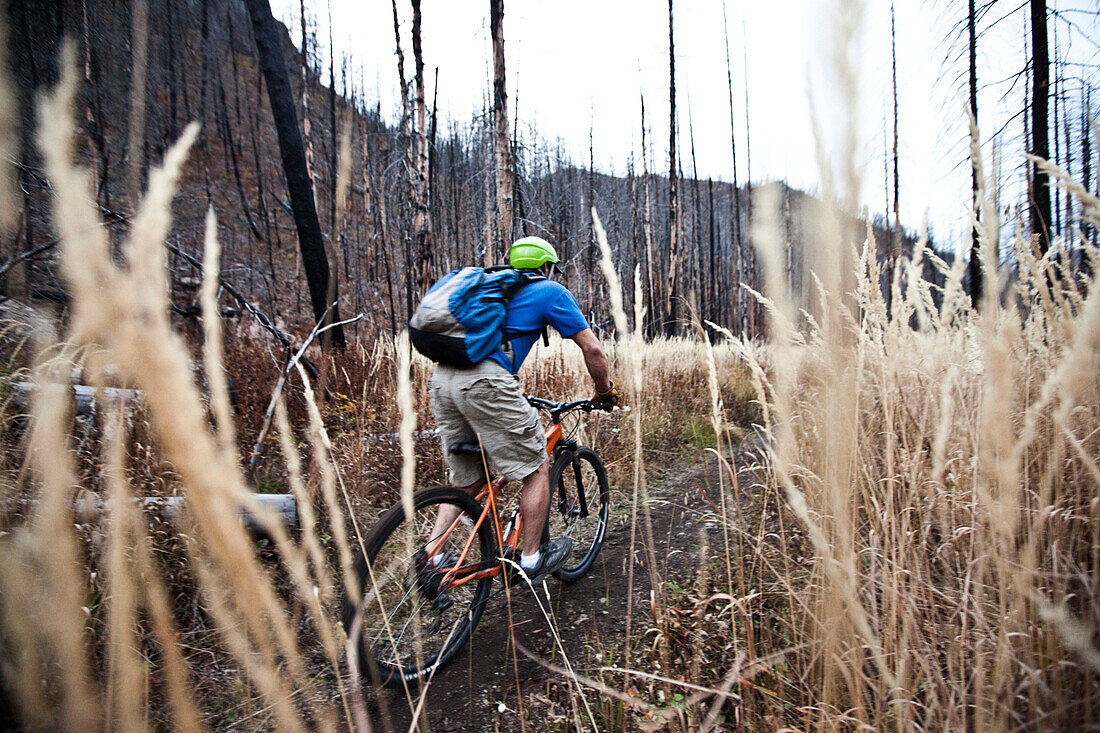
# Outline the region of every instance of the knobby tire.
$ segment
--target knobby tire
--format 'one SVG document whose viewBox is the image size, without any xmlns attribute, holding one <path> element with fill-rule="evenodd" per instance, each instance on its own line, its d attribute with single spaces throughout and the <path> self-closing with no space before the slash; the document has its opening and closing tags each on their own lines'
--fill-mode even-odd
<svg viewBox="0 0 1100 733">
<path fill-rule="evenodd" d="M 572 552 L 564 566 L 553 574 L 564 582 L 575 582 L 585 575 L 594 563 L 601 549 L 608 522 L 610 494 L 605 467 L 597 454 L 588 447 L 560 450 L 550 469 L 550 501 L 547 524 L 543 534 L 544 541 L 564 534 L 570 536 L 574 543 Z M 583 491 L 586 503 L 581 504 L 580 498 Z M 587 516 L 581 517 L 582 507 Z"/>
<path fill-rule="evenodd" d="M 433 593 L 430 572 L 422 572 L 414 555 L 428 542 L 438 508 L 449 505 L 457 508 L 463 518 L 443 542 L 442 549 L 458 557 L 484 507 L 466 493 L 448 486 L 418 491 L 414 496 L 414 512 L 410 523 L 400 503 L 384 513 L 364 541 L 365 557 L 361 552 L 353 568 L 361 590 L 358 598 L 344 597 L 344 627 L 357 653 L 357 664 L 363 678 L 381 686 L 403 687 L 428 678 L 435 670 L 449 662 L 466 643 L 481 617 L 490 593 L 492 577 Z M 498 555 L 490 516 L 479 528 L 464 563 L 493 563 Z M 442 594 L 451 604 L 438 600 Z"/>
</svg>

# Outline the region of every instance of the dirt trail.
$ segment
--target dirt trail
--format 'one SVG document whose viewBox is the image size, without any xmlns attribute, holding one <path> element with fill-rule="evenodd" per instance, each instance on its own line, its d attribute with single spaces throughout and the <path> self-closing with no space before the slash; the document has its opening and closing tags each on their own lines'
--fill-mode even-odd
<svg viewBox="0 0 1100 733">
<path fill-rule="evenodd" d="M 454 660 L 436 674 L 425 698 L 420 730 L 443 731 L 546 730 L 549 724 L 574 714 L 561 704 L 569 698 L 566 681 L 513 648 L 508 631 L 508 602 L 499 582 L 472 639 Z M 597 647 L 621 654 L 626 626 L 631 495 L 614 492 L 611 521 L 601 554 L 588 574 L 578 582 L 567 586 L 554 579 L 548 580 L 549 600 L 543 593 L 542 602 L 555 620 L 565 654 L 578 672 L 584 675 Z M 650 507 L 659 577 L 665 582 L 691 583 L 697 563 L 699 524 L 713 527 L 714 508 L 703 493 L 718 498 L 716 462 L 702 454 L 676 468 L 649 476 Z M 562 656 L 544 614 L 529 589 L 515 588 L 512 594 L 512 621 L 518 643 L 543 659 L 563 666 Z M 644 635 L 650 624 L 650 584 L 644 545 L 643 515 L 641 506 L 635 550 L 634 602 L 631 633 L 636 647 L 653 639 Z M 375 693 L 371 711 L 377 730 L 409 731 L 413 717 L 403 693 L 383 691 Z M 519 718 L 522 698 L 524 727 Z"/>
</svg>

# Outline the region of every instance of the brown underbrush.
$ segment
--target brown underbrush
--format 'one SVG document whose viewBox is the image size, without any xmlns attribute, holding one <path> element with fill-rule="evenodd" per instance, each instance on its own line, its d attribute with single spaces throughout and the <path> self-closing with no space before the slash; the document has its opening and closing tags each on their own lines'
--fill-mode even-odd
<svg viewBox="0 0 1100 733">
<path fill-rule="evenodd" d="M 384 334 L 369 344 L 354 341 L 345 352 L 313 356 L 323 373 L 320 381 L 330 395 L 321 407 L 325 429 L 332 443 L 332 450 L 356 499 L 377 506 L 389 506 L 397 500 L 400 481 L 399 411 L 396 402 L 396 355 L 394 341 Z M 609 416 L 597 413 L 565 425 L 583 444 L 597 447 L 615 479 L 628 478 L 629 468 L 624 462 L 631 449 L 622 419 L 633 409 L 641 409 L 645 419 L 646 455 L 656 462 L 671 463 L 698 448 L 714 444 L 713 424 L 705 415 L 710 401 L 703 343 L 692 338 L 663 338 L 643 344 L 646 389 L 639 402 Z M 234 379 L 238 448 L 243 455 L 252 449 L 281 367 L 267 352 L 269 345 L 255 332 L 242 335 L 239 327 L 235 338 L 226 343 L 226 372 Z M 576 345 L 552 336 L 549 347 L 537 345 L 520 375 L 524 392 L 547 399 L 568 400 L 589 397 L 593 388 Z M 432 363 L 414 354 L 411 382 L 416 418 L 417 483 L 423 486 L 446 483 L 442 452 L 434 433 L 434 424 L 427 396 Z M 741 361 L 739 351 L 725 344 L 717 348 L 726 421 L 741 432 L 759 420 L 747 368 Z M 285 463 L 278 452 L 276 435 L 267 437 L 254 476 L 259 491 L 287 491 Z M 291 423 L 304 424 L 308 417 L 300 381 L 287 387 L 286 396 Z M 613 377 L 621 379 L 622 347 L 609 340 L 608 347 Z"/>
<path fill-rule="evenodd" d="M 607 728 L 712 728 L 734 724 L 754 729 L 1079 729 L 1091 725 L 1100 702 L 1097 592 L 1100 588 L 1100 467 L 1100 293 L 1089 276 L 1066 265 L 1083 259 L 1094 273 L 1098 254 L 1083 239 L 1039 253 L 1034 240 L 1016 239 L 1010 280 L 990 255 L 983 264 L 989 295 L 977 305 L 962 291 L 962 263 L 951 268 L 921 246 L 895 272 L 888 307 L 868 238 L 853 277 L 838 270 L 818 281 L 813 306 L 799 314 L 792 305 L 782 276 L 781 243 L 770 234 L 767 213 L 776 210 L 763 189 L 756 243 L 773 267 L 766 304 L 771 316 L 770 369 L 745 347 L 763 419 L 760 444 L 742 444 L 719 428 L 716 453 L 724 457 L 724 490 L 699 525 L 711 528 L 701 539 L 697 571 L 659 599 L 642 657 L 629 669 L 601 667 L 605 685 L 632 693 L 630 699 L 600 697 Z M 1100 202 L 1050 165 L 1060 184 L 1080 197 L 1095 226 Z M 999 242 L 996 212 L 986 205 L 980 230 L 982 242 Z M 946 276 L 941 289 L 920 276 L 926 257 Z M 845 241 L 837 229 L 818 244 L 835 253 Z"/>
</svg>

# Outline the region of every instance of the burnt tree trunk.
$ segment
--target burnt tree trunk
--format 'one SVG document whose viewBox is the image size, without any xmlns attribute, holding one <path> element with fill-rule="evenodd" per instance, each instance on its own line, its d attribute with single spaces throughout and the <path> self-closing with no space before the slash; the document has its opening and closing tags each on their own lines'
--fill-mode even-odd
<svg viewBox="0 0 1100 733">
<path fill-rule="evenodd" d="M 714 191 L 712 178 L 708 177 L 708 223 L 709 255 L 707 273 L 709 296 L 708 300 L 710 319 L 716 323 L 721 323 L 721 307 L 717 287 L 717 271 L 719 263 L 716 258 L 716 241 L 717 237 L 714 207 Z"/>
<path fill-rule="evenodd" d="M 743 58 L 745 89 L 745 103 L 746 137 L 745 151 L 746 165 L 747 220 L 749 231 L 752 232 L 753 206 L 753 198 L 751 170 L 751 136 L 747 41 L 743 45 Z M 752 241 L 745 243 L 742 236 L 744 266 L 749 285 L 758 292 L 762 292 L 758 276 L 756 264 L 756 251 Z M 757 316 L 758 311 L 761 307 L 753 297 L 746 295 L 747 330 L 750 335 L 754 336 L 759 335 L 756 330 Z M 743 37 L 747 35 L 743 24 Z"/>
<path fill-rule="evenodd" d="M 490 0 L 490 23 L 493 51 L 494 83 L 493 106 L 494 134 L 494 150 L 496 170 L 496 184 L 497 244 L 503 253 L 510 243 L 513 217 L 513 177 L 508 120 L 503 28 L 503 0 Z"/>
<path fill-rule="evenodd" d="M 1047 37 L 1047 9 L 1045 0 L 1030 0 L 1032 34 L 1031 43 L 1032 57 L 1031 154 L 1042 159 L 1049 159 L 1048 118 L 1049 88 L 1049 55 Z M 1045 254 L 1049 247 L 1049 240 L 1051 217 L 1051 200 L 1047 174 L 1038 164 L 1032 163 L 1029 203 L 1030 209 L 1030 227 L 1032 234 L 1038 236 L 1040 253 Z"/>
<path fill-rule="evenodd" d="M 402 114 L 400 126 L 400 134 L 407 137 L 409 131 L 409 116 L 408 93 L 406 79 L 404 71 L 404 56 L 401 44 L 399 20 L 396 0 L 391 1 L 395 35 L 395 51 L 397 59 L 397 64 L 399 87 L 401 96 Z"/>
<path fill-rule="evenodd" d="M 980 308 L 984 287 L 978 227 L 980 221 L 979 184 L 977 161 L 972 152 L 971 156 L 972 190 L 972 210 L 975 218 L 971 233 L 971 251 L 968 266 L 971 300 L 975 308 Z M 977 100 L 976 59 L 976 33 L 975 0 L 969 0 L 968 7 L 969 61 L 969 93 L 970 111 L 974 126 L 976 126 L 978 113 Z"/>
<path fill-rule="evenodd" d="M 701 244 L 700 233 L 701 209 L 699 193 L 699 183 L 690 98 L 688 99 L 689 135 L 693 179 L 691 188 L 692 194 L 692 237 L 691 248 L 693 264 L 689 271 L 694 282 L 692 289 L 692 306 L 695 310 L 694 318 L 702 319 L 708 312 L 707 307 L 709 297 L 706 278 L 702 276 L 702 269 L 699 265 L 701 260 Z"/>
<path fill-rule="evenodd" d="M 312 122 L 310 112 L 309 73 L 309 41 L 305 0 L 300 0 L 301 43 L 302 45 L 300 74 L 301 82 L 302 128 L 305 150 L 306 169 L 310 180 L 310 184 L 316 201 L 315 176 L 315 156 L 312 141 Z"/>
<path fill-rule="evenodd" d="M 678 245 L 679 205 L 676 148 L 676 108 L 673 0 L 669 0 L 669 21 L 670 99 L 669 206 L 669 258 L 666 318 L 664 325 L 665 334 L 671 336 L 676 333 L 678 314 L 678 280 L 677 276 L 678 258 Z"/>
<path fill-rule="evenodd" d="M 395 312 L 394 277 L 390 262 L 390 246 L 388 220 L 384 193 L 380 192 L 376 205 L 373 199 L 370 169 L 369 153 L 367 145 L 367 136 L 363 135 L 363 159 L 362 184 L 364 195 L 364 211 L 376 213 L 377 225 L 373 236 L 372 264 L 381 259 L 385 269 L 385 277 L 388 299 L 388 313 L 391 336 L 396 337 L 397 329 Z M 382 256 L 378 257 L 380 251 Z"/>
<path fill-rule="evenodd" d="M 894 220 L 893 243 L 893 256 L 895 261 L 902 256 L 902 242 L 899 211 L 900 184 L 898 163 L 899 157 L 899 139 L 898 126 L 899 122 L 897 82 L 896 35 L 894 11 L 894 3 L 891 2 L 891 41 L 892 75 L 893 117 L 893 146 L 892 150 L 893 162 L 893 214 Z"/>
<path fill-rule="evenodd" d="M 144 154 L 146 114 L 147 77 L 148 59 L 148 3 L 144 0 L 137 0 L 133 3 L 132 18 L 131 50 L 132 60 L 130 117 L 127 140 L 127 193 L 131 209 L 136 210 L 141 199 L 142 180 L 144 173 Z"/>
<path fill-rule="evenodd" d="M 335 53 L 333 40 L 331 0 L 327 2 L 329 33 L 329 86 L 328 101 L 329 123 L 329 173 L 330 177 L 328 187 L 331 240 L 335 244 L 339 235 L 337 229 L 337 186 L 338 148 L 336 110 L 336 84 L 334 64 Z"/>
<path fill-rule="evenodd" d="M 434 183 L 437 151 L 437 125 L 439 68 L 437 65 L 434 69 L 433 88 L 433 99 L 428 138 L 427 181 L 429 196 L 429 205 L 434 198 L 436 204 L 431 209 L 433 218 L 439 218 L 438 192 Z M 444 267 L 443 272 L 452 269 Z"/>
<path fill-rule="evenodd" d="M 1049 87 L 1052 91 L 1049 98 L 1053 107 L 1053 130 L 1048 130 L 1048 138 L 1053 138 L 1053 161 L 1056 165 L 1065 168 L 1060 147 L 1060 95 L 1061 83 L 1058 60 L 1058 44 L 1057 23 L 1054 23 L 1052 31 L 1052 40 L 1054 51 L 1054 77 Z M 1053 198 L 1053 202 L 1049 234 L 1051 238 L 1062 234 L 1061 203 L 1061 192 L 1059 186 L 1054 186 L 1051 191 Z"/>
<path fill-rule="evenodd" d="M 892 203 L 893 223 L 893 228 L 890 246 L 890 255 L 888 271 L 888 280 L 886 284 L 886 300 L 888 312 L 892 312 L 893 302 L 893 283 L 897 266 L 902 254 L 902 243 L 899 210 L 899 195 L 900 189 L 898 163 L 898 108 L 895 13 L 894 3 L 891 2 L 891 49 L 892 73 L 893 129 L 893 143 L 892 152 L 893 174 L 893 199 Z"/>
<path fill-rule="evenodd" d="M 489 173 L 486 168 L 484 184 L 484 266 L 489 267 L 494 264 L 493 251 L 494 251 L 493 242 L 495 238 L 493 218 L 493 193 L 494 187 L 493 183 L 489 178 Z M 483 127 L 483 150 L 488 150 L 492 133 L 487 122 Z M 484 110 L 487 115 L 488 110 Z"/>
<path fill-rule="evenodd" d="M 402 112 L 400 134 L 406 146 L 411 146 L 410 129 L 410 108 L 408 90 L 404 69 L 404 56 L 401 45 L 400 28 L 396 0 L 391 0 L 395 37 L 395 51 L 397 58 L 397 65 Z M 401 231 L 401 238 L 405 280 L 405 290 L 406 321 L 412 317 L 413 300 L 411 243 L 407 232 Z M 381 203 L 385 201 L 384 190 L 380 190 L 379 199 Z M 412 158 L 410 148 L 406 148 L 406 158 Z M 410 180 L 412 175 L 413 166 L 410 161 L 409 170 Z"/>
<path fill-rule="evenodd" d="M 276 130 L 283 167 L 314 315 L 315 320 L 330 322 L 339 320 L 337 305 L 333 306 L 330 314 L 326 301 L 329 285 L 330 273 L 311 183 L 306 164 L 305 153 L 294 107 L 293 97 L 285 62 L 279 43 L 278 26 L 271 12 L 268 0 L 247 0 L 246 4 L 252 23 L 259 61 L 263 71 Z M 332 330 L 332 344 L 340 349 L 346 345 L 341 327 L 337 327 Z"/>
<path fill-rule="evenodd" d="M 650 178 L 648 167 L 647 136 L 645 117 L 644 97 L 641 97 L 642 158 L 643 164 L 643 186 L 644 206 L 643 229 L 645 248 L 645 262 L 646 262 L 644 303 L 648 310 L 648 321 L 649 327 L 645 329 L 645 333 L 651 337 L 655 335 L 653 325 L 661 322 L 658 310 L 659 306 L 654 290 L 654 270 L 653 266 L 654 248 L 653 244 L 651 203 L 649 186 Z"/>
<path fill-rule="evenodd" d="M 596 253 L 599 248 L 596 238 L 592 217 L 588 215 L 587 220 L 587 241 L 585 249 L 587 253 L 585 260 L 585 307 L 589 312 L 593 312 L 600 301 L 598 293 L 599 287 L 594 276 L 597 271 L 597 257 Z M 589 142 L 589 166 L 586 172 L 585 199 L 585 210 L 590 211 L 595 205 L 594 143 L 594 122 L 590 117 Z"/>
<path fill-rule="evenodd" d="M 429 203 L 428 168 L 429 159 L 428 148 L 427 112 L 421 34 L 421 0 L 412 0 L 413 13 L 412 40 L 415 70 L 415 106 L 413 162 L 410 172 L 413 191 L 413 241 L 418 262 L 417 286 L 420 294 L 425 293 L 432 282 L 432 253 L 431 248 L 432 232 Z"/>
<path fill-rule="evenodd" d="M 1057 59 L 1058 51 L 1058 44 L 1055 40 L 1056 66 L 1058 81 L 1061 115 L 1060 125 L 1063 136 L 1064 158 L 1064 168 L 1072 179 L 1073 173 L 1073 154 L 1071 144 L 1070 128 L 1068 108 L 1069 104 L 1068 95 L 1066 91 L 1065 66 L 1065 56 L 1060 67 Z M 1072 244 L 1074 239 L 1072 232 L 1074 219 L 1073 214 L 1073 203 L 1074 197 L 1067 191 L 1064 197 L 1065 204 L 1064 215 L 1064 229 L 1060 230 L 1062 235 L 1068 243 Z M 1068 236 L 1066 230 L 1070 231 Z"/>
<path fill-rule="evenodd" d="M 734 207 L 731 231 L 731 265 L 733 285 L 730 305 L 732 309 L 730 314 L 733 320 L 737 320 L 741 317 L 738 305 L 741 301 L 740 272 L 742 256 L 741 201 L 737 169 L 737 155 L 732 78 L 727 22 L 725 4 L 723 4 L 723 14 L 727 67 L 727 83 L 728 87 L 731 135 L 733 202 Z"/>
<path fill-rule="evenodd" d="M 1091 91 L 1087 86 L 1082 93 L 1081 120 L 1080 118 L 1082 149 L 1082 183 L 1086 190 L 1095 190 L 1096 182 L 1092 180 L 1092 174 L 1091 165 L 1092 161 L 1090 121 L 1088 111 L 1091 107 Z M 1096 247 L 1096 229 L 1086 218 L 1082 223 L 1081 231 L 1084 240 Z M 1088 257 L 1082 257 L 1082 265 L 1087 265 Z"/>
</svg>

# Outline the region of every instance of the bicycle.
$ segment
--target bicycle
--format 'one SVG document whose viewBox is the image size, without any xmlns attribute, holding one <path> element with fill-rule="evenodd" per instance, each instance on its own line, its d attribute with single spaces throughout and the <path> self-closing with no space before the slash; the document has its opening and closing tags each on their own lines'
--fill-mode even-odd
<svg viewBox="0 0 1100 733">
<path fill-rule="evenodd" d="M 379 684 L 401 687 L 429 678 L 465 645 L 478 623 L 489 597 L 493 578 L 506 573 L 506 586 L 516 577 L 523 523 L 517 499 L 504 522 L 498 508 L 498 495 L 506 482 L 502 476 L 488 481 L 475 498 L 463 490 L 447 486 L 419 490 L 413 497 L 414 513 L 410 522 L 401 503 L 385 512 L 365 539 L 354 569 L 360 587 L 359 599 L 344 597 L 344 625 L 359 673 Z M 607 525 L 610 499 L 606 470 L 598 455 L 565 435 L 561 419 L 572 412 L 596 410 L 589 400 L 556 403 L 527 395 L 528 402 L 551 417 L 551 425 L 546 431 L 546 449 L 552 460 L 549 474 L 551 495 L 543 537 L 567 535 L 573 539 L 573 552 L 554 576 L 567 583 L 579 580 L 591 567 L 600 551 Z M 458 508 L 458 517 L 439 536 L 430 536 L 440 507 L 447 505 Z M 458 444 L 447 447 L 452 452 L 482 455 L 478 444 Z"/>
</svg>

